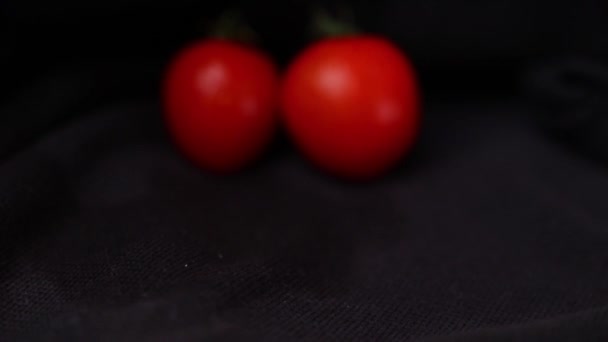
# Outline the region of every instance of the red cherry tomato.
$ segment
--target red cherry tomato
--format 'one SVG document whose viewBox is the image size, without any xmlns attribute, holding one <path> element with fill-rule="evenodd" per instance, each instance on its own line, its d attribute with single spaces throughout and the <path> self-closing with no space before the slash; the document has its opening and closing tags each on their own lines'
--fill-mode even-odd
<svg viewBox="0 0 608 342">
<path fill-rule="evenodd" d="M 337 175 L 352 179 L 368 179 L 384 173 L 411 149 L 419 129 L 419 95 L 413 68 L 407 58 L 391 43 L 383 38 L 370 36 L 348 36 L 327 39 L 315 44 L 300 54 L 286 72 L 281 97 L 282 112 L 288 129 L 299 148 L 318 166 Z"/>
<path fill-rule="evenodd" d="M 271 138 L 276 122 L 276 109 L 278 97 L 278 75 L 275 67 L 269 58 L 255 49 L 236 43 L 220 40 L 206 40 L 193 45 L 178 54 L 169 67 L 165 83 L 164 94 L 165 116 L 168 127 L 178 147 L 199 166 L 217 172 L 230 172 L 239 170 L 258 157 Z"/>
</svg>

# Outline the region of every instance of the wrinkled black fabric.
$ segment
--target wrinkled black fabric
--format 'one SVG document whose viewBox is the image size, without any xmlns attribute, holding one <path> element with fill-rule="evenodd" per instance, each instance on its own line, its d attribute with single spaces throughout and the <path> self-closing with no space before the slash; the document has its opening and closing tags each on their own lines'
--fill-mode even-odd
<svg viewBox="0 0 608 342">
<path fill-rule="evenodd" d="M 526 78 L 524 84 L 528 91 L 530 99 L 537 105 L 539 121 L 548 133 L 577 149 L 581 153 L 605 163 L 608 159 L 608 64 L 597 61 L 579 58 L 571 58 L 548 63 L 537 69 L 533 69 Z"/>
<path fill-rule="evenodd" d="M 193 17 L 194 2 L 177 1 L 174 6 L 153 1 L 147 8 L 136 1 L 95 1 L 77 10 L 76 2 L 61 0 L 58 7 L 34 0 L 3 3 L 12 43 L 1 47 L 0 62 L 5 76 L 0 99 L 0 341 L 410 341 L 433 342 L 472 341 L 607 341 L 608 337 L 608 171 L 605 156 L 605 63 L 591 52 L 608 44 L 599 30 L 607 23 L 596 20 L 605 3 L 588 1 L 570 11 L 584 16 L 568 27 L 565 41 L 540 39 L 569 12 L 565 3 L 555 2 L 546 20 L 527 25 L 512 25 L 540 18 L 549 1 L 516 1 L 458 8 L 448 1 L 382 2 L 362 20 L 412 49 L 424 84 L 425 104 L 423 132 L 414 153 L 385 179 L 364 184 L 345 183 L 311 168 L 282 135 L 266 156 L 244 173 L 225 177 L 209 174 L 194 167 L 173 148 L 164 129 L 158 87 L 167 57 L 187 36 L 187 23 L 173 27 L 161 18 Z M 270 35 L 270 50 L 288 55 L 301 39 L 285 43 L 281 35 Z M 543 40 L 537 51 L 556 57 L 577 51 L 590 59 L 548 59 L 526 50 Z M 458 24 L 449 14 L 494 28 L 477 32 Z M 93 39 L 86 43 L 67 33 L 77 27 Z M 471 83 L 453 87 L 457 75 L 469 75 Z M 133 47 L 128 42 L 145 31 L 151 34 Z M 560 76 L 566 71 L 575 75 L 574 85 Z M 517 9 L 537 9 L 522 15 Z M 108 23 L 106 32 L 96 24 Z"/>
</svg>

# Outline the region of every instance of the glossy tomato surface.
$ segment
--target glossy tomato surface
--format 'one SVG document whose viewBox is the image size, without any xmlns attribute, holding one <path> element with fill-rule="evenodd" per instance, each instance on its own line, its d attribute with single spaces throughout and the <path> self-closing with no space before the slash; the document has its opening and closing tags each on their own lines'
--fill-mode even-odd
<svg viewBox="0 0 608 342">
<path fill-rule="evenodd" d="M 397 47 L 383 38 L 371 36 L 350 36 L 323 40 L 302 52 L 287 70 L 282 89 L 281 101 L 282 111 L 288 129 L 299 148 L 318 166 L 336 175 L 355 180 L 364 180 L 381 175 L 411 150 L 419 129 L 420 116 L 418 88 L 412 65 Z"/>
<path fill-rule="evenodd" d="M 270 140 L 275 127 L 278 93 L 278 76 L 275 66 L 268 57 L 253 48 L 228 41 L 216 40 L 207 40 L 195 44 L 180 52 L 169 66 L 164 85 L 164 101 L 166 122 L 176 144 L 188 157 L 201 167 L 218 172 L 231 172 L 239 170 L 257 158 Z"/>
</svg>

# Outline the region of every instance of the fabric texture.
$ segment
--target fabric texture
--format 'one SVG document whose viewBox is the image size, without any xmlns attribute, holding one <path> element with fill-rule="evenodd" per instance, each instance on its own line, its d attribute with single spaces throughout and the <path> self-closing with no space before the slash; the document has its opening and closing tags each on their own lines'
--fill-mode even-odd
<svg viewBox="0 0 608 342">
<path fill-rule="evenodd" d="M 419 57 L 452 50 L 455 64 L 450 67 L 441 53 L 420 67 L 425 96 L 423 132 L 414 153 L 386 178 L 365 184 L 347 183 L 320 173 L 298 154 L 285 136 L 278 137 L 268 155 L 245 172 L 227 177 L 208 174 L 189 163 L 173 148 L 164 128 L 157 89 L 167 57 L 178 43 L 182 26 L 169 32 L 156 49 L 148 45 L 130 50 L 117 32 L 97 50 L 93 44 L 74 47 L 75 38 L 60 35 L 57 40 L 61 53 L 49 51 L 49 60 L 25 69 L 33 59 L 23 39 L 31 34 L 21 30 L 28 16 L 75 18 L 73 12 L 105 19 L 138 17 L 118 9 L 123 2 L 82 10 L 31 14 L 18 2 L 10 3 L 15 45 L 7 45 L 2 65 L 7 77 L 0 112 L 0 341 L 409 341 L 432 342 L 473 341 L 608 341 L 608 175 L 602 131 L 605 93 L 601 58 L 583 62 L 581 89 L 592 83 L 594 95 L 572 98 L 554 90 L 571 81 L 547 77 L 572 69 L 572 62 L 543 63 L 528 74 L 521 63 L 522 50 L 499 39 L 461 60 L 467 49 L 454 51 L 448 45 L 416 44 Z M 490 58 L 497 50 L 491 46 L 517 52 L 501 65 L 476 66 L 476 57 Z M 124 35 L 155 28 L 162 5 L 151 6 L 150 13 Z M 452 89 L 454 75 L 470 74 L 473 80 L 489 80 L 488 69 L 498 79 Z M 572 116 L 587 124 L 555 126 L 554 108 L 561 108 L 560 118 Z M 399 2 L 386 1 L 373 15 L 398 14 Z M 584 38 L 595 17 L 589 13 L 589 23 L 573 32 Z M 479 10 L 490 18 L 502 12 L 492 6 Z M 281 37 L 271 36 L 271 50 L 281 50 Z M 447 2 L 432 1 L 436 9 L 453 10 Z M 565 51 L 558 45 L 544 51 L 557 56 Z M 386 33 L 395 28 L 395 18 L 387 20 Z M 518 27 L 508 38 L 534 28 Z M 581 14 L 601 8 L 585 4 Z M 66 32 L 60 22 L 51 33 Z M 452 39 L 466 42 L 467 32 Z M 366 18 L 373 28 L 378 18 Z M 409 38 L 394 34 L 401 43 Z M 175 5 L 169 13 L 182 13 Z"/>
</svg>

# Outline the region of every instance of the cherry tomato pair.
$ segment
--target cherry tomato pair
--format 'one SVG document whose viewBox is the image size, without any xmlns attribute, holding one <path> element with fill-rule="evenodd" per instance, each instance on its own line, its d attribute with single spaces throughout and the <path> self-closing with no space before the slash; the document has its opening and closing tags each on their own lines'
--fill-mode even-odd
<svg viewBox="0 0 608 342">
<path fill-rule="evenodd" d="M 271 139 L 278 122 L 282 121 L 299 149 L 318 166 L 336 175 L 351 179 L 368 179 L 381 175 L 412 149 L 419 127 L 420 116 L 418 88 L 411 63 L 393 44 L 383 38 L 371 36 L 348 36 L 325 39 L 303 51 L 287 69 L 282 80 L 270 58 L 251 47 L 224 40 L 207 40 L 193 45 L 181 52 L 169 67 L 164 90 L 166 121 L 176 144 L 189 158 L 203 168 L 218 172 L 232 172 L 241 169 L 259 156 Z"/>
</svg>

